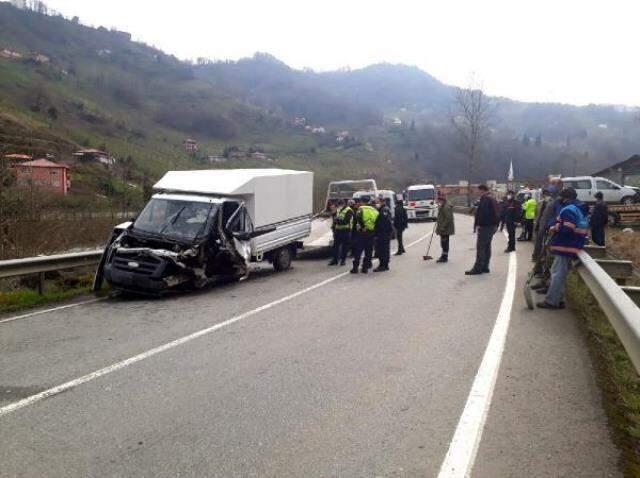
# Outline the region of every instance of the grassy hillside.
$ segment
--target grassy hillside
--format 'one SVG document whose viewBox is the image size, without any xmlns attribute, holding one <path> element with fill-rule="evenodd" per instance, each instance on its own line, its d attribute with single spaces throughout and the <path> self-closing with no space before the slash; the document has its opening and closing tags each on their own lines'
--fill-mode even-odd
<svg viewBox="0 0 640 478">
<path fill-rule="evenodd" d="M 6 3 L 0 3 L 0 51 L 6 49 L 20 56 L 0 55 L 0 151 L 55 155 L 57 161 L 71 161 L 71 152 L 80 147 L 104 148 L 121 161 L 111 171 L 100 165 L 74 165 L 72 194 L 83 199 L 119 201 L 128 188 L 139 203 L 143 184 L 157 179 L 167 169 L 268 166 L 308 168 L 317 172 L 319 192 L 327 180 L 335 178 L 375 176 L 383 183 L 398 188 L 416 180 L 454 181 L 464 176 L 464 164 L 457 139 L 450 126 L 447 114 L 451 106 L 452 88 L 416 68 L 400 65 L 375 65 L 360 70 L 323 73 L 294 70 L 266 53 L 236 62 L 201 62 L 195 66 L 144 44 L 133 42 L 124 33 L 87 27 L 66 19 L 17 9 Z M 580 108 L 561 105 L 529 104 L 499 99 L 477 179 L 503 178 L 510 160 L 514 160 L 518 175 L 536 177 L 552 172 L 587 172 L 640 151 L 640 136 L 634 114 L 609 107 Z M 220 156 L 232 146 L 243 152 L 261 151 L 274 160 L 236 159 L 223 163 L 209 163 L 207 156 Z M 193 136 L 201 149 L 192 157 L 183 149 L 183 139 Z M 304 116 L 309 126 L 325 128 L 326 134 L 314 134 L 293 121 Z M 336 143 L 336 133 L 347 129 L 350 138 L 345 143 Z M 404 123 L 395 126 L 390 120 L 397 117 Z"/>
</svg>

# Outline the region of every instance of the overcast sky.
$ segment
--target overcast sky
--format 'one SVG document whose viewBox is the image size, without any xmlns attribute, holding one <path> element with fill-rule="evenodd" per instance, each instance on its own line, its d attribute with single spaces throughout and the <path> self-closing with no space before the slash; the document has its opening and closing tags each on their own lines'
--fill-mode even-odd
<svg viewBox="0 0 640 478">
<path fill-rule="evenodd" d="M 465 85 L 472 71 L 481 78 L 488 93 L 529 101 L 553 101 L 578 104 L 601 103 L 640 105 L 639 0 L 337 0 L 161 0 L 44 0 L 48 5 L 67 16 L 78 15 L 84 24 L 113 27 L 131 32 L 135 38 L 182 58 L 238 59 L 260 51 L 269 52 L 293 67 L 326 70 L 349 66 L 355 68 L 382 61 L 416 65 L 448 84 Z"/>
</svg>

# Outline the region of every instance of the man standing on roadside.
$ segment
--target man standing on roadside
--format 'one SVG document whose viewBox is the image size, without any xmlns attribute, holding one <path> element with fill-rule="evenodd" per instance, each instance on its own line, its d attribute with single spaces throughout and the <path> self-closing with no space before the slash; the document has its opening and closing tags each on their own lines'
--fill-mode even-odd
<svg viewBox="0 0 640 478">
<path fill-rule="evenodd" d="M 333 257 L 329 264 L 330 266 L 339 265 L 344 266 L 351 242 L 351 231 L 353 227 L 354 213 L 352 209 L 346 204 L 344 200 L 340 199 L 337 203 L 337 207 L 333 222 L 334 232 Z"/>
<path fill-rule="evenodd" d="M 596 201 L 590 217 L 591 235 L 591 239 L 594 244 L 600 246 L 605 246 L 605 228 L 608 222 L 608 206 L 603 200 L 603 193 L 598 191 L 595 195 Z"/>
<path fill-rule="evenodd" d="M 379 198 L 376 205 L 379 213 L 376 219 L 374 228 L 376 239 L 376 249 L 380 263 L 374 272 L 381 272 L 389 270 L 390 254 L 390 244 L 393 231 L 393 226 L 390 209 L 386 204 L 383 198 Z"/>
<path fill-rule="evenodd" d="M 508 191 L 501 205 L 500 231 L 502 231 L 506 225 L 508 236 L 508 248 L 503 252 L 508 253 L 516 251 L 516 224 L 521 214 L 521 207 L 520 202 L 515 199 L 515 195 L 513 191 Z"/>
<path fill-rule="evenodd" d="M 491 195 L 487 186 L 483 184 L 477 187 L 480 193 L 480 197 L 475 215 L 474 232 L 477 233 L 476 258 L 475 264 L 470 270 L 465 272 L 466 275 L 477 275 L 490 272 L 489 266 L 491 257 L 491 246 L 493 237 L 496 233 L 499 222 L 499 217 L 498 206 L 495 198 Z"/>
<path fill-rule="evenodd" d="M 545 185 L 541 192 L 541 201 L 538 203 L 536 211 L 536 218 L 534 224 L 534 249 L 532 255 L 532 261 L 537 262 L 543 252 L 547 229 L 544 225 L 544 217 L 547 208 L 553 199 L 549 190 Z"/>
<path fill-rule="evenodd" d="M 551 269 L 551 281 L 544 301 L 537 304 L 538 308 L 553 309 L 561 309 L 565 307 L 563 299 L 566 281 L 571 262 L 584 247 L 585 241 L 588 231 L 588 221 L 577 202 L 577 192 L 572 188 L 566 188 L 559 194 L 562 202 L 562 207 L 556 219 L 556 223 L 550 229 L 551 237 L 549 247 L 549 252 L 555 256 Z"/>
<path fill-rule="evenodd" d="M 531 241 L 533 237 L 534 221 L 535 223 L 537 204 L 534 198 L 529 194 L 526 199 L 522 206 L 524 220 L 522 238 L 523 241 Z"/>
<path fill-rule="evenodd" d="M 440 258 L 435 262 L 440 263 L 447 263 L 449 254 L 450 242 L 450 236 L 455 235 L 455 229 L 453 207 L 447 201 L 445 196 L 441 195 L 438 198 L 439 209 L 437 219 L 435 233 L 440 236 L 442 253 Z"/>
<path fill-rule="evenodd" d="M 396 204 L 394 214 L 394 227 L 396 232 L 398 247 L 397 252 L 394 254 L 398 256 L 406 252 L 404 247 L 403 240 L 403 235 L 404 231 L 408 228 L 408 218 L 406 210 L 402 201 L 396 201 Z"/>
</svg>

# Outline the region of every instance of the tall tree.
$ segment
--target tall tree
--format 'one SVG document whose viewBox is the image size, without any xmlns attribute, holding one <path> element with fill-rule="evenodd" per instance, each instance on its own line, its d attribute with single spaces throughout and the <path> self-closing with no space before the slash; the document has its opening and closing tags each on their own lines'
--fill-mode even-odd
<svg viewBox="0 0 640 478">
<path fill-rule="evenodd" d="M 489 121 L 494 110 L 492 99 L 484 94 L 482 87 L 472 76 L 466 88 L 457 88 L 455 94 L 454 109 L 450 113 L 450 121 L 462 142 L 463 152 L 466 159 L 467 178 L 470 186 L 474 178 L 479 177 L 478 163 L 481 153 L 482 146 L 488 134 Z M 467 197 L 468 205 L 471 205 L 471 189 L 469 186 Z"/>
</svg>

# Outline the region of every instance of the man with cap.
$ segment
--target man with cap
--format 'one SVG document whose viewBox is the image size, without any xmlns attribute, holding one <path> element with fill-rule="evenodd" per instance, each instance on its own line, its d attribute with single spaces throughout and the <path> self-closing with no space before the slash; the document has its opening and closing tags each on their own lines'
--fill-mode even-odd
<svg viewBox="0 0 640 478">
<path fill-rule="evenodd" d="M 441 257 L 435 262 L 440 263 L 447 263 L 448 261 L 450 245 L 450 236 L 455 235 L 455 228 L 453 206 L 449 203 L 444 195 L 438 195 L 437 201 L 439 206 L 435 232 L 440 237 L 441 247 Z"/>
<path fill-rule="evenodd" d="M 362 199 L 356 199 L 357 209 L 354 222 L 353 249 L 353 266 L 350 272 L 353 274 L 358 274 L 362 254 L 364 253 L 364 258 L 362 264 L 362 273 L 367 273 L 372 266 L 373 246 L 375 235 L 375 224 L 379 214 L 376 208 L 371 205 L 363 203 Z"/>
<path fill-rule="evenodd" d="M 351 239 L 351 231 L 353 227 L 354 217 L 354 213 L 350 206 L 346 204 L 344 199 L 338 200 L 333 224 L 334 230 L 333 257 L 329 265 L 332 266 L 340 264 L 341 266 L 345 265 L 348 252 L 350 247 Z"/>
<path fill-rule="evenodd" d="M 555 257 L 551 269 L 551 279 L 544 301 L 537 304 L 539 308 L 552 309 L 559 309 L 564 308 L 564 292 L 568 273 L 572 259 L 576 258 L 579 251 L 583 249 L 588 231 L 588 221 L 582 210 L 581 205 L 577 201 L 577 194 L 574 188 L 564 188 L 560 194 L 560 198 L 562 205 L 555 223 L 550 229 L 551 238 L 549 244 L 549 252 Z"/>
</svg>

